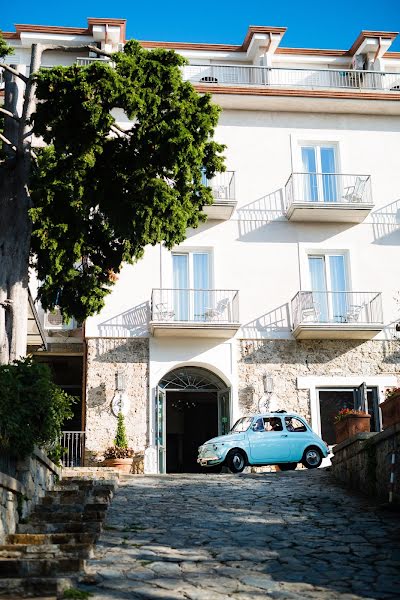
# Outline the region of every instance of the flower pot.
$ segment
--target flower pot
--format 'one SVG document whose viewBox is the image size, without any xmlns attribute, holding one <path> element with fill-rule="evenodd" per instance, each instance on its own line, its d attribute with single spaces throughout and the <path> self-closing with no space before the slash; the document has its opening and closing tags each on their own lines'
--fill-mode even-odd
<svg viewBox="0 0 400 600">
<path fill-rule="evenodd" d="M 379 405 L 381 410 L 382 416 L 382 426 L 384 430 L 390 427 L 395 424 L 400 423 L 400 393 L 397 393 L 392 396 L 388 397 L 384 402 Z"/>
<path fill-rule="evenodd" d="M 112 459 L 105 459 L 102 464 L 106 467 L 112 467 L 124 473 L 131 473 L 132 467 L 132 458 L 114 458 Z"/>
<path fill-rule="evenodd" d="M 370 432 L 370 415 L 351 415 L 351 414 L 344 417 L 339 421 L 335 423 L 336 443 L 340 443 L 345 440 L 359 433 L 364 432 Z"/>
</svg>

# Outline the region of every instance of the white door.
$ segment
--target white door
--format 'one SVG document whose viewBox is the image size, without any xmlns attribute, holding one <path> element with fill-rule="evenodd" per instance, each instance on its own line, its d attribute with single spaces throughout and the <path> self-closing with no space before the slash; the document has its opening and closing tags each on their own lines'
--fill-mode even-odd
<svg viewBox="0 0 400 600">
<path fill-rule="evenodd" d="M 227 434 L 230 430 L 230 387 L 222 390 L 218 391 L 217 395 L 218 401 L 218 435 L 223 435 Z"/>
<path fill-rule="evenodd" d="M 156 400 L 155 405 L 156 413 L 155 417 L 156 429 L 156 440 L 158 467 L 158 473 L 166 473 L 166 393 L 164 389 L 158 386 L 156 389 Z"/>
<path fill-rule="evenodd" d="M 311 290 L 313 293 L 313 300 L 318 322 L 345 322 L 349 309 L 348 295 L 347 293 L 348 288 L 345 256 L 341 254 L 326 254 L 324 255 L 309 255 L 308 259 L 310 276 Z"/>
<path fill-rule="evenodd" d="M 172 257 L 173 261 L 173 285 L 174 291 L 173 296 L 175 320 L 180 321 L 201 321 L 205 319 L 205 309 L 210 306 L 211 270 L 210 254 L 207 252 L 191 252 L 187 253 L 173 253 Z"/>
<path fill-rule="evenodd" d="M 310 202 L 335 202 L 339 200 L 337 170 L 336 150 L 334 145 L 326 145 L 306 144 L 301 146 L 302 171 L 304 200 Z"/>
</svg>

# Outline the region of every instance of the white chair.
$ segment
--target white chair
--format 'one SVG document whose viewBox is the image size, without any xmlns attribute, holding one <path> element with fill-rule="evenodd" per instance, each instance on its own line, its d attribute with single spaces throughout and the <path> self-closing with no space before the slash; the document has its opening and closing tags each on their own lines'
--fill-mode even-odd
<svg viewBox="0 0 400 600">
<path fill-rule="evenodd" d="M 349 202 L 355 202 L 359 203 L 363 202 L 363 197 L 367 181 L 368 180 L 357 176 L 354 185 L 348 186 L 344 188 L 345 192 L 343 196 L 344 199 Z"/>
<path fill-rule="evenodd" d="M 204 314 L 206 321 L 215 321 L 228 320 L 222 318 L 229 305 L 229 298 L 225 298 L 217 302 L 216 307 L 209 307 L 205 308 Z"/>
<path fill-rule="evenodd" d="M 319 318 L 320 314 L 317 301 L 316 303 L 313 296 L 313 292 L 306 292 L 301 294 L 301 322 L 309 322 L 313 323 L 315 322 L 319 322 Z"/>
<path fill-rule="evenodd" d="M 221 185 L 211 186 L 212 193 L 215 199 L 227 199 L 228 197 L 228 190 L 227 186 Z"/>
<path fill-rule="evenodd" d="M 166 321 L 171 320 L 173 319 L 175 315 L 175 311 L 168 306 L 168 303 L 160 303 L 156 304 L 156 308 L 159 321 Z"/>
</svg>

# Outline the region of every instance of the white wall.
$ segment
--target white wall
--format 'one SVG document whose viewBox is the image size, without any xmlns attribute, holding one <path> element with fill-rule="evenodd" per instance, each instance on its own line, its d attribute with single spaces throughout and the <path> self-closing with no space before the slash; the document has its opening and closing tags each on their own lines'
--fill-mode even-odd
<svg viewBox="0 0 400 600">
<path fill-rule="evenodd" d="M 228 222 L 210 221 L 198 229 L 190 231 L 182 247 L 196 249 L 201 248 L 214 249 L 214 284 L 217 289 L 240 289 L 240 319 L 243 327 L 239 337 L 260 338 L 291 338 L 288 304 L 298 290 L 307 288 L 308 269 L 305 257 L 309 250 L 343 250 L 349 253 L 352 290 L 357 291 L 382 291 L 385 324 L 393 323 L 400 316 L 393 298 L 399 286 L 400 198 L 400 121 L 395 117 L 378 116 L 269 113 L 254 111 L 225 111 L 221 116 L 216 135 L 217 140 L 226 144 L 227 169 L 236 172 L 237 210 Z M 300 140 L 315 141 L 333 141 L 338 144 L 340 157 L 340 173 L 371 175 L 374 209 L 364 222 L 358 225 L 348 224 L 293 223 L 286 220 L 283 210 L 284 186 L 292 170 L 298 168 L 298 145 Z M 150 300 L 152 288 L 160 287 L 160 260 L 162 260 L 162 287 L 172 287 L 170 253 L 157 247 L 148 249 L 143 260 L 124 268 L 119 281 L 100 315 L 89 319 L 87 325 L 88 335 L 128 335 L 125 328 L 118 332 L 107 327 L 107 321 L 126 311 L 135 310 Z M 129 330 L 129 335 L 148 335 L 146 328 L 141 324 Z M 393 325 L 378 337 L 393 338 Z"/>
</svg>

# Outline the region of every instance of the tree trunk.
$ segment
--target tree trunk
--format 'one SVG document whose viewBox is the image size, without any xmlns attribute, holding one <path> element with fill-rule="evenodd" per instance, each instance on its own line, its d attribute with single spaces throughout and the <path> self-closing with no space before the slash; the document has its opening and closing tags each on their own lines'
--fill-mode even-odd
<svg viewBox="0 0 400 600">
<path fill-rule="evenodd" d="M 28 304 L 28 276 L 31 230 L 31 223 L 28 211 L 31 206 L 29 193 L 30 157 L 30 141 L 26 134 L 28 130 L 27 122 L 32 112 L 34 104 L 34 87 L 28 83 L 24 94 L 21 79 L 6 72 L 4 76 L 5 82 L 5 108 L 20 117 L 19 122 L 9 117 L 5 117 L 4 135 L 17 150 L 4 144 L 5 160 L 0 166 L 0 337 L 0 364 L 6 364 L 26 355 Z M 31 73 L 37 70 L 36 46 L 32 53 Z"/>
</svg>

